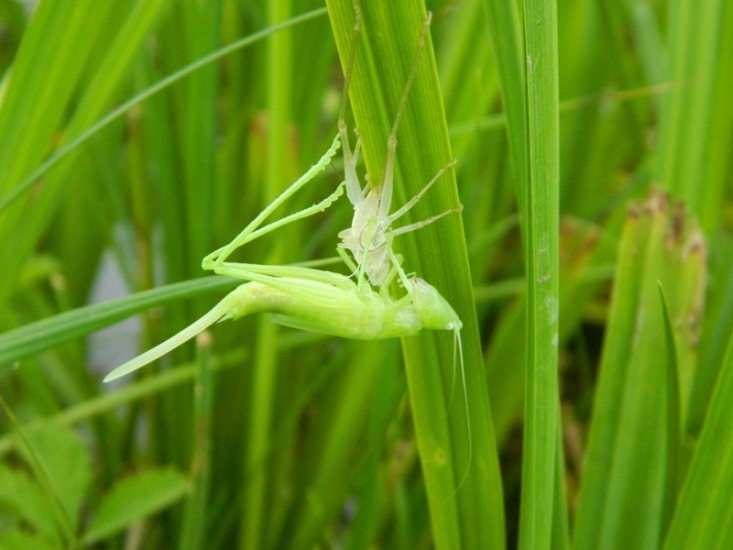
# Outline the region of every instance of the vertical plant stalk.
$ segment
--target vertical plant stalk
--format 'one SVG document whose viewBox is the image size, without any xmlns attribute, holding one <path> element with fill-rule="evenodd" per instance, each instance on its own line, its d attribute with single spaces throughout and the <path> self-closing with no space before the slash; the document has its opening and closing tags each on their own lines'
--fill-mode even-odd
<svg viewBox="0 0 733 550">
<path fill-rule="evenodd" d="M 405 256 L 405 269 L 426 279 L 443 294 L 461 318 L 470 424 L 460 403 L 463 399 L 460 381 L 451 397 L 454 349 L 449 333 L 423 331 L 420 336 L 403 339 L 405 366 L 421 464 L 429 502 L 433 540 L 436 548 L 499 548 L 504 546 L 504 520 L 501 482 L 463 229 L 460 216 L 452 215 L 419 231 L 399 236 L 395 245 Z M 349 91 L 355 122 L 360 134 L 368 173 L 372 182 L 380 182 L 386 156 L 387 140 L 411 68 L 426 13 L 422 2 L 365 3 L 361 4 L 362 24 Z M 452 157 L 432 45 L 428 34 L 397 136 L 394 208 L 399 207 L 416 194 Z M 454 173 L 451 169 L 410 212 L 404 224 L 424 219 L 459 205 Z M 354 9 L 351 0 L 327 0 L 329 12 L 343 67 L 349 58 L 353 42 Z"/>
<path fill-rule="evenodd" d="M 521 24 L 521 17 L 517 3 L 500 0 L 485 0 L 486 13 L 491 27 L 492 42 L 502 88 L 502 103 L 505 107 L 508 137 L 512 156 L 512 166 L 514 170 L 518 202 L 523 224 L 526 223 L 527 200 L 525 196 L 527 191 L 526 183 L 528 179 L 527 145 L 527 105 L 525 99 L 525 83 L 523 30 Z"/>
<path fill-rule="evenodd" d="M 554 0 L 527 0 L 524 5 L 526 66 L 526 93 L 528 124 L 529 177 L 526 195 L 527 212 L 525 242 L 527 281 L 527 356 L 525 390 L 525 418 L 519 542 L 519 548 L 536 550 L 551 547 L 556 462 L 561 454 L 557 450 L 559 415 L 557 369 L 558 346 L 559 276 L 559 127 L 556 7 Z"/>
<path fill-rule="evenodd" d="M 264 459 L 269 448 L 277 370 L 277 339 L 278 327 L 264 316 L 258 322 L 258 332 L 251 397 L 251 423 L 245 447 L 247 451 L 245 470 L 246 491 L 240 548 L 255 550 L 266 546 L 263 537 L 269 470 Z M 290 107 L 292 39 L 289 31 L 272 36 L 268 45 L 267 68 L 268 87 L 267 174 L 264 201 L 266 205 L 279 195 L 282 187 L 288 180 L 286 168 L 288 164 L 288 126 L 290 118 Z M 274 0 L 268 4 L 268 23 L 272 25 L 289 18 L 292 10 L 290 0 Z M 281 258 L 282 248 L 276 246 L 266 263 L 276 264 Z"/>
<path fill-rule="evenodd" d="M 194 444 L 191 474 L 193 489 L 187 499 L 181 536 L 179 542 L 179 550 L 195 550 L 208 547 L 205 537 L 208 525 L 207 518 L 211 473 L 211 439 L 213 372 L 211 350 L 212 339 L 209 331 L 203 331 L 196 339 L 197 347 L 196 373 L 194 387 Z"/>
</svg>

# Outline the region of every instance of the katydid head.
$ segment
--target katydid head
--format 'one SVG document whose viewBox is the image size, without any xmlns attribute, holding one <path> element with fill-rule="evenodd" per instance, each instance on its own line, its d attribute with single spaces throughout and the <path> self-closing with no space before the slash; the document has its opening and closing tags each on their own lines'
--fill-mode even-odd
<svg viewBox="0 0 733 550">
<path fill-rule="evenodd" d="M 434 330 L 443 330 L 460 331 L 462 327 L 462 323 L 458 316 L 450 305 L 434 287 L 422 279 L 418 278 L 410 279 L 414 296 L 414 306 L 416 311 L 422 322 L 422 327 Z"/>
</svg>

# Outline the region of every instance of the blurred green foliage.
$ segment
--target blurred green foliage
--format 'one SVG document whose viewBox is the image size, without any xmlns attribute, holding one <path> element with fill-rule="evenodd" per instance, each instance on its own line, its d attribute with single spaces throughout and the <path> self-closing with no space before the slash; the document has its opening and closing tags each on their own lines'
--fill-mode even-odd
<svg viewBox="0 0 733 550">
<path fill-rule="evenodd" d="M 719 0 L 627 0 L 427 1 L 434 20 L 398 136 L 396 205 L 402 205 L 455 155 L 457 172 L 430 191 L 403 223 L 423 219 L 462 203 L 464 211 L 396 240 L 407 267 L 436 286 L 463 318 L 471 425 L 466 424 L 461 383 L 455 384 L 451 336 L 435 333 L 399 342 L 352 342 L 275 327 L 266 316 L 222 324 L 119 386 L 102 387 L 100 378 L 119 363 L 179 330 L 210 308 L 233 282 L 202 277 L 201 258 L 236 235 L 271 199 L 320 157 L 335 135 L 345 58 L 352 45 L 352 0 L 313 1 L 43 0 L 32 8 L 18 0 L 0 0 L 0 393 L 7 404 L 0 425 L 0 549 L 113 548 L 482 548 L 520 545 L 525 548 L 724 548 L 730 537 L 733 429 L 726 405 L 733 400 L 733 245 L 731 241 L 731 152 L 733 148 L 733 4 Z M 425 16 L 423 3 L 363 2 L 363 24 L 351 87 L 350 127 L 358 126 L 372 183 L 380 178 L 389 133 Z M 250 262 L 286 264 L 330 257 L 353 212 L 345 203 L 259 239 L 237 256 Z M 279 214 L 294 212 L 327 196 L 342 179 L 338 161 Z M 248 37 L 246 42 L 149 94 L 152 86 L 221 48 Z M 550 285 L 530 261 L 547 248 L 552 254 Z M 116 332 L 83 337 L 138 312 L 141 330 L 120 324 Z M 124 282 L 114 301 L 92 304 L 115 275 Z M 554 302 L 559 326 L 536 314 Z M 119 107 L 118 114 L 87 136 L 87 130 Z M 306 13 L 292 25 L 274 26 Z"/>
</svg>

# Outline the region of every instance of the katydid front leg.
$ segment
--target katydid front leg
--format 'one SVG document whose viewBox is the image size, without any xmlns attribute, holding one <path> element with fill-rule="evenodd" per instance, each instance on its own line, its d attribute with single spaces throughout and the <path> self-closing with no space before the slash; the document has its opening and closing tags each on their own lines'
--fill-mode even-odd
<svg viewBox="0 0 733 550">
<path fill-rule="evenodd" d="M 342 182 L 332 194 L 317 204 L 274 222 L 264 227 L 260 228 L 265 219 L 269 216 L 282 204 L 329 165 L 340 147 L 340 139 L 338 133 L 334 139 L 331 146 L 318 162 L 283 192 L 254 219 L 245 228 L 240 234 L 227 245 L 218 249 L 205 257 L 202 262 L 203 269 L 214 270 L 216 265 L 224 262 L 234 250 L 277 228 L 303 218 L 322 212 L 333 204 L 343 193 L 345 182 Z"/>
</svg>

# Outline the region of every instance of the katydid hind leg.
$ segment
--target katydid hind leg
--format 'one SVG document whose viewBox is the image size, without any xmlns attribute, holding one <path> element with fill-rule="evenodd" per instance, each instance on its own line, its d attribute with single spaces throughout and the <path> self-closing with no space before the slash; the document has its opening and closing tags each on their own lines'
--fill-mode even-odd
<svg viewBox="0 0 733 550">
<path fill-rule="evenodd" d="M 305 268 L 300 268 L 289 276 L 280 275 L 289 266 L 265 266 L 255 265 L 252 271 L 247 264 L 239 264 L 244 267 L 239 267 L 235 264 L 229 266 L 231 276 L 257 282 L 288 295 L 298 300 L 309 303 L 318 308 L 340 308 L 345 306 L 359 291 L 356 284 L 347 277 L 339 274 Z M 276 267 L 275 271 L 278 275 L 273 275 L 269 272 L 268 267 Z"/>
<path fill-rule="evenodd" d="M 255 280 L 252 275 L 263 275 L 272 278 L 279 278 L 289 280 L 298 279 L 306 282 L 310 281 L 332 286 L 339 289 L 350 291 L 355 287 L 355 283 L 345 276 L 337 273 L 298 266 L 288 265 L 283 266 L 226 262 L 216 267 L 216 274 L 247 280 Z"/>
</svg>

